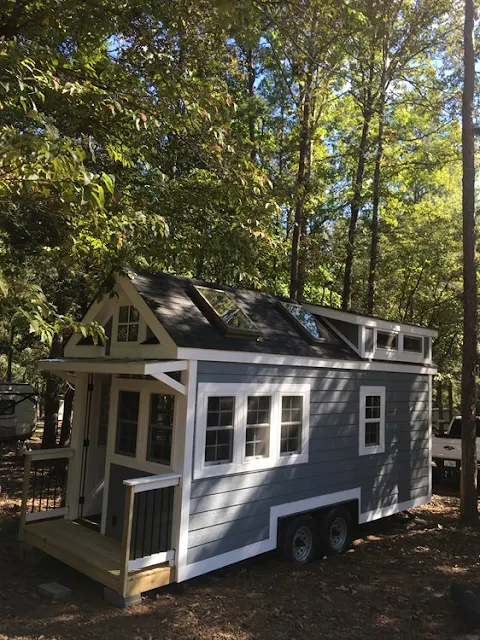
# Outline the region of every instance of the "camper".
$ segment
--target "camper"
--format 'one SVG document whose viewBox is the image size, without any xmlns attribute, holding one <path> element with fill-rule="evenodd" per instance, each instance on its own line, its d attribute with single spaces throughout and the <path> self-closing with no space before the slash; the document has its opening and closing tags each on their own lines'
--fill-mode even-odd
<svg viewBox="0 0 480 640">
<path fill-rule="evenodd" d="M 67 380 L 76 389 L 70 448 L 27 454 L 20 535 L 26 548 L 37 547 L 104 584 L 106 597 L 122 605 L 137 601 L 142 592 L 173 582 L 181 582 L 276 548 L 298 565 L 311 561 L 321 547 L 334 554 L 349 547 L 354 526 L 424 504 L 431 496 L 431 439 L 432 341 L 437 334 L 434 330 L 249 291 L 177 277 L 131 270 L 118 276 L 112 293 L 94 302 L 82 321 L 96 321 L 106 328 L 107 342 L 99 345 L 80 334 L 70 337 L 63 358 L 41 361 L 40 368 Z M 54 473 L 48 492 L 38 479 L 50 469 Z"/>
<path fill-rule="evenodd" d="M 33 387 L 28 384 L 24 383 L 0 382 L 0 445 L 8 445 L 23 442 L 31 437 L 35 429 L 36 423 L 36 409 L 38 393 Z"/>
</svg>

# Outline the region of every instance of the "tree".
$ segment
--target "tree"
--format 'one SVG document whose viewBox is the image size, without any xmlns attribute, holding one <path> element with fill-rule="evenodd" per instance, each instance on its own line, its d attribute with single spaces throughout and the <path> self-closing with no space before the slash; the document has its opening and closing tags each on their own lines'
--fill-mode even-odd
<svg viewBox="0 0 480 640">
<path fill-rule="evenodd" d="M 462 205 L 463 217 L 463 277 L 464 281 L 463 304 L 464 313 L 462 367 L 462 458 L 461 481 L 461 518 L 467 524 L 476 524 L 478 520 L 478 502 L 476 486 L 477 467 L 476 462 L 476 383 L 475 377 L 477 362 L 477 289 L 476 264 L 475 185 L 474 144 L 474 124 L 473 120 L 474 110 L 475 64 L 474 39 L 474 0 L 465 0 L 464 37 L 464 68 L 462 110 L 462 155 L 463 177 Z"/>
</svg>

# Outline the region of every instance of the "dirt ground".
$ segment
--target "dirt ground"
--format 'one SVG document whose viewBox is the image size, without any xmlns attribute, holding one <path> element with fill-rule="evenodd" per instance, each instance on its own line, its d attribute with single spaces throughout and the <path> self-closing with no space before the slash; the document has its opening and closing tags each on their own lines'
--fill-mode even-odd
<svg viewBox="0 0 480 640">
<path fill-rule="evenodd" d="M 353 548 L 344 555 L 317 561 L 301 571 L 277 560 L 274 554 L 266 554 L 207 576 L 149 594 L 142 603 L 127 610 L 114 609 L 103 602 L 101 586 L 49 557 L 38 566 L 27 565 L 20 560 L 16 538 L 21 488 L 21 468 L 13 456 L 4 456 L 0 461 L 0 615 L 0 639 L 37 640 L 100 638 L 110 640 L 270 640 L 327 638 L 333 640 L 400 638 L 443 639 L 464 629 L 448 593 L 452 581 L 480 582 L 480 531 L 458 527 L 458 499 L 450 489 L 450 495 L 435 495 L 430 505 L 414 511 L 424 522 L 408 530 L 390 519 L 360 529 Z M 37 585 L 48 581 L 57 581 L 73 589 L 72 598 L 52 605 L 36 593 Z"/>
</svg>

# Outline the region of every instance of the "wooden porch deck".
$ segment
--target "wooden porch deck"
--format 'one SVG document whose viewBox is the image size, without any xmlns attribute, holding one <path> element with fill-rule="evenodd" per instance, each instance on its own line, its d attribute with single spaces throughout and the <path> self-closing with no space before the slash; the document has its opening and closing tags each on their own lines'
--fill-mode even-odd
<svg viewBox="0 0 480 640">
<path fill-rule="evenodd" d="M 29 523 L 25 525 L 23 532 L 23 541 L 28 544 L 52 556 L 118 593 L 127 596 L 134 595 L 169 584 L 173 578 L 173 568 L 167 563 L 129 573 L 127 578 L 126 593 L 122 594 L 123 587 L 121 574 L 122 560 L 122 544 L 118 541 L 103 535 L 80 524 L 72 521 L 61 519 L 54 519 Z"/>
</svg>

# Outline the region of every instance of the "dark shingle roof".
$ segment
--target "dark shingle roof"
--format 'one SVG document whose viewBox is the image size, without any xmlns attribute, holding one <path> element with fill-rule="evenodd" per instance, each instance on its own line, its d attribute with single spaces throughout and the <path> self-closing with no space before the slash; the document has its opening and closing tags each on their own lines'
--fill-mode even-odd
<svg viewBox="0 0 480 640">
<path fill-rule="evenodd" d="M 218 350 L 241 351 L 286 355 L 293 355 L 317 358 L 329 358 L 339 360 L 359 360 L 358 356 L 344 343 L 332 344 L 325 343 L 311 344 L 301 335 L 278 308 L 278 300 L 283 299 L 260 292 L 233 288 L 180 277 L 165 273 L 152 274 L 148 272 L 136 270 L 131 277 L 133 285 L 169 334 L 177 346 Z M 261 336 L 257 341 L 254 337 L 225 335 L 210 323 L 189 295 L 192 284 L 208 286 L 229 292 L 260 330 Z"/>
</svg>

